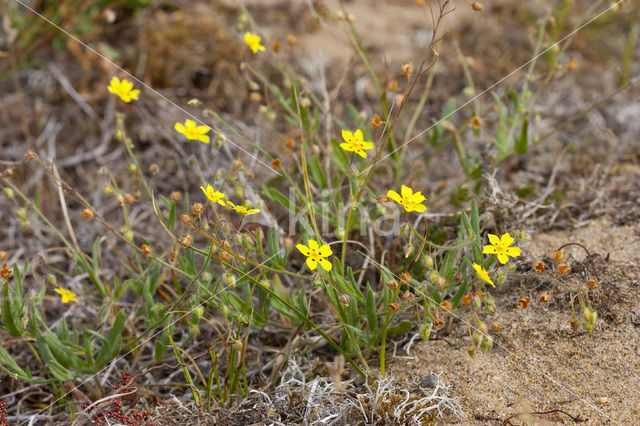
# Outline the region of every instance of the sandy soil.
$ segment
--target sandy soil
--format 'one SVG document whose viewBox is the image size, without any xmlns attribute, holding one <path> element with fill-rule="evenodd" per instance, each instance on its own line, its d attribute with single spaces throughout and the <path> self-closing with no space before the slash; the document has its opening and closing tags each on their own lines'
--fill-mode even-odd
<svg viewBox="0 0 640 426">
<path fill-rule="evenodd" d="M 603 272 L 599 277 L 601 289 L 596 291 L 593 303 L 601 316 L 593 332 L 573 331 L 570 325 L 571 311 L 566 293 L 555 294 L 548 304 L 537 303 L 538 297 L 548 286 L 543 284 L 535 287 L 513 283 L 504 286 L 496 296 L 498 313 L 493 321 L 504 326 L 502 334 L 495 334 L 494 349 L 471 360 L 465 350 L 466 325 L 461 324 L 450 338 L 416 344 L 411 352 L 413 360 L 396 362 L 393 369 L 396 375 L 424 376 L 431 372 L 442 373 L 442 379 L 452 385 L 451 396 L 458 397 L 464 411 L 463 417 L 449 420 L 455 424 L 485 424 L 503 421 L 514 415 L 519 424 L 572 423 L 569 416 L 556 410 L 561 410 L 577 418 L 588 420 L 588 424 L 634 424 L 640 417 L 640 342 L 639 338 L 640 310 L 639 269 L 635 260 L 640 247 L 639 225 L 615 226 L 606 217 L 579 229 L 548 232 L 535 235 L 531 244 L 524 249 L 529 259 L 540 259 L 552 249 L 569 242 L 578 242 L 603 256 L 609 255 L 609 262 L 602 262 Z M 528 311 L 518 307 L 517 300 L 520 294 L 530 297 L 532 301 Z M 526 412 L 553 412 L 545 415 L 533 415 Z"/>
</svg>

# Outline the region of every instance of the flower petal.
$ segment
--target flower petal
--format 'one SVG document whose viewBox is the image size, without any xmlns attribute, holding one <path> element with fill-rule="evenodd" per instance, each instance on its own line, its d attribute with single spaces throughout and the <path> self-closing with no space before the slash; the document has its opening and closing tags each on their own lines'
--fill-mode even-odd
<svg viewBox="0 0 640 426">
<path fill-rule="evenodd" d="M 501 242 L 500 238 L 496 235 L 492 234 L 487 234 L 489 240 L 492 245 L 499 245 Z"/>
<path fill-rule="evenodd" d="M 357 154 L 363 158 L 366 158 L 367 156 L 366 152 L 365 152 L 361 149 L 358 150 L 354 152 L 358 153 Z"/>
<path fill-rule="evenodd" d="M 420 193 L 422 192 L 418 192 L 414 193 L 412 198 L 414 203 L 421 203 L 425 201 L 426 199 L 427 198 Z"/>
<path fill-rule="evenodd" d="M 506 249 L 506 253 L 507 255 L 512 257 L 516 257 L 521 255 L 521 249 L 518 247 L 507 247 Z"/>
<path fill-rule="evenodd" d="M 403 202 L 402 198 L 397 192 L 393 190 L 389 190 L 387 193 L 387 197 L 400 204 L 404 203 Z"/>
<path fill-rule="evenodd" d="M 502 245 L 506 246 L 510 246 L 514 241 L 514 240 L 510 235 L 509 233 L 506 233 L 502 235 L 501 240 L 500 240 Z"/>
<path fill-rule="evenodd" d="M 132 90 L 130 93 L 130 97 L 134 100 L 138 100 L 139 98 L 139 96 L 140 90 Z"/>
<path fill-rule="evenodd" d="M 184 134 L 186 130 L 183 124 L 181 123 L 175 123 L 174 128 L 176 131 L 182 134 Z"/>
<path fill-rule="evenodd" d="M 498 260 L 501 264 L 505 264 L 507 263 L 509 259 L 507 255 L 503 253 L 499 253 L 498 255 L 497 253 Z"/>
<path fill-rule="evenodd" d="M 199 135 L 197 139 L 201 142 L 206 143 L 210 143 L 210 139 L 209 136 L 205 135 Z"/>
<path fill-rule="evenodd" d="M 346 143 L 342 143 L 339 145 L 343 150 L 347 151 L 352 152 L 353 150 L 352 146 L 350 144 Z"/>
<path fill-rule="evenodd" d="M 319 246 L 316 240 L 310 239 L 308 241 L 309 249 L 314 250 L 318 250 L 319 248 Z"/>
<path fill-rule="evenodd" d="M 319 252 L 322 257 L 327 257 L 332 255 L 333 253 L 329 245 L 326 244 L 321 247 L 320 246 Z"/>
<path fill-rule="evenodd" d="M 362 149 L 367 150 L 372 149 L 374 146 L 375 145 L 371 142 L 364 141 L 361 145 Z"/>
<path fill-rule="evenodd" d="M 353 134 L 349 131 L 343 129 L 342 132 L 342 136 L 345 141 L 350 144 L 353 142 Z"/>
<path fill-rule="evenodd" d="M 306 263 L 310 270 L 315 270 L 317 266 L 317 261 L 310 257 L 307 257 L 306 262 Z"/>
<path fill-rule="evenodd" d="M 201 126 L 197 126 L 196 129 L 197 132 L 200 133 L 204 134 L 209 132 L 212 129 L 208 126 L 203 125 Z"/>
<path fill-rule="evenodd" d="M 332 269 L 332 263 L 325 259 L 321 259 L 320 262 L 321 265 L 324 270 L 329 271 Z"/>
<path fill-rule="evenodd" d="M 355 141 L 362 142 L 363 140 L 363 134 L 361 130 L 359 129 L 357 129 L 354 134 L 353 136 L 354 136 Z"/>
<path fill-rule="evenodd" d="M 296 247 L 303 255 L 308 256 L 309 254 L 309 248 L 302 244 L 297 244 Z"/>
<path fill-rule="evenodd" d="M 427 207 L 425 205 L 421 204 L 417 204 L 413 206 L 415 211 L 421 213 L 425 211 Z"/>
<path fill-rule="evenodd" d="M 407 198 L 412 196 L 413 194 L 413 190 L 410 188 L 404 185 L 402 185 L 401 190 L 401 194 L 403 198 Z"/>
<path fill-rule="evenodd" d="M 185 126 L 186 128 L 191 130 L 195 129 L 196 125 L 194 121 L 189 119 L 188 118 L 185 122 Z"/>
<path fill-rule="evenodd" d="M 485 245 L 483 248 L 483 253 L 486 254 L 496 254 L 497 252 L 497 250 L 495 246 L 489 245 Z"/>
</svg>

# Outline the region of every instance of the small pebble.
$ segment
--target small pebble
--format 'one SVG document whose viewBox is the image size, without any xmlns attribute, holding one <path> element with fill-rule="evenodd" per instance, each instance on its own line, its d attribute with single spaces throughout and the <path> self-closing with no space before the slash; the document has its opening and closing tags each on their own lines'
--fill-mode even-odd
<svg viewBox="0 0 640 426">
<path fill-rule="evenodd" d="M 608 403 L 608 398 L 606 397 L 599 397 L 596 401 L 598 404 L 605 405 Z"/>
<path fill-rule="evenodd" d="M 427 376 L 423 376 L 419 379 L 420 383 L 420 386 L 424 388 L 433 388 L 436 386 L 437 380 L 436 376 L 432 373 Z"/>
</svg>

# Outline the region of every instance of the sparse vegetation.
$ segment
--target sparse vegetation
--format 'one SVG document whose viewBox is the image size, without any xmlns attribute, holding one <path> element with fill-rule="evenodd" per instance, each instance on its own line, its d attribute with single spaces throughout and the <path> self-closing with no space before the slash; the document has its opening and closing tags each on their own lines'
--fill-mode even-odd
<svg viewBox="0 0 640 426">
<path fill-rule="evenodd" d="M 398 33 L 413 31 L 417 46 L 400 58 L 376 31 L 360 1 L 284 6 L 278 2 L 192 2 L 108 1 L 14 2 L 5 3 L 0 53 L 10 58 L 1 66 L 3 155 L 1 172 L 3 233 L 0 260 L 0 423 L 165 424 L 205 421 L 220 424 L 428 424 L 461 419 L 468 408 L 448 385 L 445 371 L 409 376 L 395 370 L 417 345 L 445 339 L 466 361 L 512 349 L 503 339 L 502 312 L 554 309 L 574 335 L 596 332 L 608 309 L 602 297 L 609 255 L 572 239 L 544 247 L 544 255 L 528 253 L 533 235 L 545 230 L 590 224 L 602 210 L 604 189 L 593 199 L 574 191 L 613 174 L 615 160 L 637 152 L 637 141 L 626 142 L 606 164 L 591 160 L 608 153 L 598 145 L 616 132 L 626 141 L 638 126 L 605 114 L 616 99 L 624 106 L 637 86 L 638 5 L 625 1 L 545 1 L 546 9 L 522 2 L 499 4 L 429 0 L 403 5 L 375 5 L 391 13 L 421 14 L 418 27 L 394 27 Z M 561 413 L 579 422 L 583 414 L 544 408 L 500 415 L 499 421 Z M 322 62 L 315 48 L 336 48 L 334 63 Z M 596 96 L 590 90 L 593 72 L 607 76 Z M 573 170 L 558 171 L 560 160 L 574 160 Z M 615 130 L 600 129 L 608 118 L 615 121 Z"/>
</svg>

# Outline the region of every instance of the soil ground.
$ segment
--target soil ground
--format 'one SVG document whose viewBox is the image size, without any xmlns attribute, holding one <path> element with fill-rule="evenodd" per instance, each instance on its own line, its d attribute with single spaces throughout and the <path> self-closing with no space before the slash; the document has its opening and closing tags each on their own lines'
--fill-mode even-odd
<svg viewBox="0 0 640 426">
<path fill-rule="evenodd" d="M 598 278 L 599 289 L 590 292 L 591 303 L 599 316 L 592 333 L 570 327 L 572 297 L 587 278 L 575 271 L 567 276 L 568 289 L 553 289 L 549 302 L 537 302 L 541 294 L 552 289 L 550 283 L 537 280 L 510 281 L 494 291 L 497 315 L 485 319 L 502 325 L 502 333 L 493 332 L 494 349 L 472 358 L 467 354 L 468 328 L 461 319 L 453 322 L 446 333 L 434 332 L 429 342 L 416 340 L 405 353 L 406 340 L 396 343 L 397 349 L 388 367 L 400 387 L 413 390 L 422 379 L 435 372 L 449 388 L 448 395 L 459 402 L 462 412 L 445 420 L 451 424 L 569 424 L 576 420 L 594 424 L 637 424 L 640 417 L 640 270 L 636 257 L 640 250 L 640 174 L 639 160 L 640 109 L 637 86 L 569 123 L 576 113 L 615 90 L 620 71 L 604 61 L 619 52 L 626 33 L 609 20 L 594 32 L 579 36 L 566 56 L 579 59 L 580 68 L 572 74 L 562 73 L 540 100 L 543 116 L 535 131 L 540 134 L 562 129 L 532 148 L 527 155 L 508 161 L 495 178 L 503 193 L 487 192 L 485 210 L 505 228 L 520 226 L 531 232 L 532 240 L 523 246 L 522 270 L 539 260 L 547 261 L 553 249 L 568 243 L 581 243 L 593 256 L 574 245 L 566 252 L 579 262 L 589 263 Z M 238 44 L 226 32 L 225 16 L 208 13 L 207 2 L 193 2 L 200 14 L 154 12 L 139 19 L 144 36 L 122 49 L 132 68 L 164 93 L 187 99 L 197 96 L 228 112 L 231 117 L 253 116 L 244 80 L 235 73 L 240 60 Z M 448 40 L 456 40 L 465 56 L 472 57 L 477 88 L 488 87 L 531 58 L 533 25 L 554 2 L 514 2 L 498 0 L 486 3 L 482 14 L 474 13 L 466 2 L 455 2 L 457 10 L 447 17 Z M 14 106 L 22 94 L 9 89 L 0 104 L 4 140 L 23 140 L 17 136 L 26 127 L 31 128 L 38 148 L 54 149 L 46 139 L 57 130 L 45 130 L 50 116 L 67 126 L 61 133 L 68 143 L 58 145 L 57 158 L 64 164 L 64 158 L 88 151 L 88 160 L 72 161 L 62 173 L 75 178 L 95 165 L 107 164 L 110 154 L 99 142 L 101 135 L 79 140 L 95 129 L 46 69 L 24 73 L 24 92 L 38 93 L 38 101 L 20 108 L 32 109 L 20 128 L 8 124 L 20 121 Z M 326 70 L 329 82 L 365 74 L 354 51 L 338 28 L 319 25 L 314 15 L 339 8 L 336 2 L 251 1 L 244 2 L 268 37 L 283 39 L 290 33 L 298 38 L 293 50 L 301 69 L 308 70 L 311 81 Z M 389 78 L 398 75 L 399 64 L 420 58 L 420 47 L 429 42 L 430 21 L 412 1 L 353 0 L 344 2 L 374 60 Z M 285 408 L 250 399 L 234 411 L 198 415 L 192 406 L 167 400 L 154 408 L 158 424 L 266 424 L 286 416 Z M 161 164 L 157 187 L 166 192 L 176 189 L 167 177 L 179 177 L 183 189 L 191 186 L 175 151 L 152 142 L 164 131 L 141 123 L 133 135 L 146 147 L 141 161 Z M 459 94 L 466 84 L 452 43 L 441 53 L 435 88 L 421 120 L 424 129 L 451 94 Z M 438 166 L 425 171 L 425 179 L 434 188 L 453 190 L 462 180 L 454 153 L 444 152 Z M 562 195 L 554 206 L 539 206 L 533 201 L 514 201 L 506 194 L 525 186 Z M 19 247 L 25 236 L 19 233 L 19 225 L 8 209 L 0 212 L 9 226 L 2 229 L 3 241 L 16 256 L 32 254 Z M 367 106 L 367 82 L 348 81 L 341 96 L 354 96 L 361 108 Z M 147 105 L 151 123 L 169 122 L 173 112 L 160 105 Z M 23 150 L 17 142 L 3 147 L 6 160 L 22 159 Z M 29 235 L 36 243 L 22 245 L 36 252 L 56 236 Z M 204 91 L 197 82 L 203 67 L 214 70 L 212 82 Z M 188 30 L 209 36 L 206 46 L 222 46 L 223 53 L 194 42 Z M 166 46 L 152 41 L 162 28 L 175 30 Z M 453 208 L 433 188 L 434 210 Z M 495 89 L 502 94 L 524 76 L 519 72 Z M 279 149 L 283 138 L 266 133 L 267 149 Z M 135 49 L 158 49 L 147 62 L 132 53 Z M 79 243 L 89 248 L 99 231 L 87 230 Z M 90 180 L 78 189 L 85 193 L 100 192 L 99 184 Z M 178 47 L 184 43 L 199 51 L 187 59 Z M 528 309 L 517 306 L 520 296 L 532 299 Z M 126 174 L 126 164 L 112 165 L 114 174 Z M 32 189 L 43 175 L 24 178 Z M 638 73 L 637 51 L 632 58 L 632 71 Z M 94 101 L 99 96 L 88 89 L 82 93 Z M 70 74 L 81 70 L 68 70 L 61 59 L 57 65 Z M 43 205 L 56 206 L 57 200 L 44 198 Z M 234 12 L 234 1 L 219 2 Z M 363 387 L 356 381 L 345 395 Z M 113 113 L 112 103 L 104 113 Z"/>
</svg>

